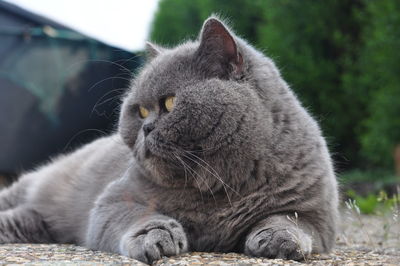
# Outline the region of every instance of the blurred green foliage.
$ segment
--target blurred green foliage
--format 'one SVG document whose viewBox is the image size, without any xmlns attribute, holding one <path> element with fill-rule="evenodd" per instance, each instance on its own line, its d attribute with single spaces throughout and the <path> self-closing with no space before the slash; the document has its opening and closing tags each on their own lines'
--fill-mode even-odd
<svg viewBox="0 0 400 266">
<path fill-rule="evenodd" d="M 172 46 L 186 39 L 196 37 L 203 22 L 210 14 L 215 13 L 228 20 L 238 34 L 273 58 L 281 69 L 283 76 L 293 88 L 303 103 L 319 121 L 339 164 L 340 171 L 346 168 L 359 168 L 363 169 L 380 168 L 393 169 L 393 150 L 395 145 L 400 143 L 400 0 L 331 0 L 319 1 L 305 0 L 301 1 L 283 0 L 190 0 L 161 0 L 152 27 L 151 40 L 162 45 Z"/>
<path fill-rule="evenodd" d="M 342 173 L 339 176 L 339 180 L 342 185 L 350 185 L 356 183 L 363 182 L 368 182 L 371 186 L 375 186 L 373 191 L 381 189 L 387 186 L 394 186 L 398 183 L 398 179 L 393 172 L 389 169 L 378 168 L 376 169 L 369 169 L 368 171 L 357 169 L 352 169 Z"/>
<path fill-rule="evenodd" d="M 391 166 L 392 162 L 390 157 L 393 153 L 393 146 L 400 144 L 400 1 L 394 1 L 384 0 L 382 1 L 367 1 L 366 11 L 368 23 L 365 29 L 363 40 L 364 45 L 360 55 L 359 66 L 362 75 L 359 79 L 359 87 L 365 87 L 370 93 L 369 115 L 363 122 L 365 126 L 365 132 L 360 136 L 363 146 L 364 155 L 373 163 L 380 166 Z"/>
<path fill-rule="evenodd" d="M 373 194 L 371 193 L 366 196 L 362 196 L 357 194 L 354 190 L 347 190 L 346 194 L 357 206 L 361 214 L 377 214 L 382 215 L 388 212 L 393 211 L 398 209 L 400 202 L 400 195 L 396 194 L 389 196 L 386 192 L 382 190 L 377 194 Z"/>
</svg>

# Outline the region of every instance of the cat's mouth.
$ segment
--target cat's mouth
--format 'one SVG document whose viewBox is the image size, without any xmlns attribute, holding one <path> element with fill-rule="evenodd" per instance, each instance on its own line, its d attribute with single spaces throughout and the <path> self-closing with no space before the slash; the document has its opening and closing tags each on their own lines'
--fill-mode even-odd
<svg viewBox="0 0 400 266">
<path fill-rule="evenodd" d="M 138 158 L 141 165 L 149 174 L 148 178 L 151 179 L 161 186 L 174 187 L 191 186 L 190 175 L 195 170 L 195 164 L 188 158 L 179 153 L 178 149 L 165 144 L 148 142 L 143 148 L 141 152 L 142 155 Z"/>
<path fill-rule="evenodd" d="M 145 142 L 143 154 L 144 156 L 142 157 L 144 161 L 150 161 L 154 169 L 161 166 L 164 168 L 168 168 L 172 170 L 179 170 L 182 166 L 179 155 L 179 150 L 175 147 L 171 145 L 168 145 L 164 143 L 159 141 L 158 142 L 147 140 Z"/>
<path fill-rule="evenodd" d="M 194 146 L 194 148 L 189 151 L 175 145 L 169 145 L 164 142 L 160 141 L 149 140 L 145 142 L 144 149 L 144 160 L 150 160 L 154 167 L 158 167 L 167 168 L 176 173 L 184 174 L 184 172 L 188 170 L 194 171 L 197 167 L 200 162 L 205 160 L 202 148 L 199 146 Z"/>
<path fill-rule="evenodd" d="M 145 150 L 144 154 L 145 152 L 144 158 L 147 159 L 155 158 L 159 160 L 164 163 L 168 164 L 172 166 L 178 166 L 176 163 L 176 156 L 177 150 L 167 145 L 159 143 L 157 144 L 150 142 L 146 144 L 144 148 Z"/>
</svg>

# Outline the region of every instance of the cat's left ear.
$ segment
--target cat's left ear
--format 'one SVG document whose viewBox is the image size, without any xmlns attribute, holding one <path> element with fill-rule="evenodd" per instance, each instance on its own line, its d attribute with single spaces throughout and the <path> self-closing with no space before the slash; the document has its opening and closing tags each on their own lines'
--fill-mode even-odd
<svg viewBox="0 0 400 266">
<path fill-rule="evenodd" d="M 221 64 L 225 69 L 228 68 L 229 74 L 232 74 L 236 76 L 240 76 L 243 70 L 243 58 L 241 54 L 238 50 L 238 48 L 234 38 L 227 28 L 222 22 L 215 18 L 208 18 L 204 23 L 200 36 L 200 45 L 198 51 L 199 55 L 207 57 L 213 63 Z"/>
<path fill-rule="evenodd" d="M 146 46 L 145 48 L 147 57 L 150 59 L 152 59 L 156 57 L 163 52 L 164 48 L 161 47 L 157 45 L 150 42 L 146 42 Z"/>
</svg>

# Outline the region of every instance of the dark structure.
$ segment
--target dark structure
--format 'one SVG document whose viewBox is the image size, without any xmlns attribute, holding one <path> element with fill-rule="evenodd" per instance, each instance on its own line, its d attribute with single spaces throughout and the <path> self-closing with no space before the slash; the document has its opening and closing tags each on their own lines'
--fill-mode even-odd
<svg viewBox="0 0 400 266">
<path fill-rule="evenodd" d="M 70 150 L 79 145 L 111 131 L 116 121 L 120 96 L 128 86 L 132 73 L 141 63 L 141 57 L 129 52 L 115 48 L 88 37 L 57 23 L 0 0 L 0 170 L 0 176 L 11 176 L 32 168 L 54 155 Z"/>
</svg>

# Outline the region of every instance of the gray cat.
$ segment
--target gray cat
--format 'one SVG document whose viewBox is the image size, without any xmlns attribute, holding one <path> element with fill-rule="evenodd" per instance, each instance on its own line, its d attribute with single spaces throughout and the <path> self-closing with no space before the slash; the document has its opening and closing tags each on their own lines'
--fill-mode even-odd
<svg viewBox="0 0 400 266">
<path fill-rule="evenodd" d="M 242 252 L 246 255 L 300 260 L 312 252 L 328 252 L 334 246 L 338 209 L 337 185 L 327 146 L 316 122 L 309 115 L 283 80 L 273 62 L 238 37 L 217 18 L 212 17 L 205 21 L 198 41 L 184 43 L 173 49 L 165 49 L 149 43 L 147 48 L 151 58 L 134 80 L 122 104 L 118 133 L 97 140 L 68 155 L 63 155 L 37 170 L 24 175 L 10 187 L 0 192 L 0 243 L 42 242 L 73 243 L 95 249 L 119 253 L 149 263 L 163 256 L 170 256 L 190 251 Z"/>
</svg>

